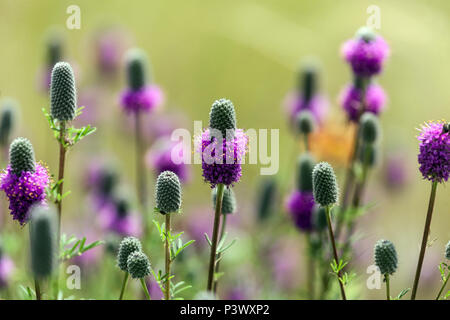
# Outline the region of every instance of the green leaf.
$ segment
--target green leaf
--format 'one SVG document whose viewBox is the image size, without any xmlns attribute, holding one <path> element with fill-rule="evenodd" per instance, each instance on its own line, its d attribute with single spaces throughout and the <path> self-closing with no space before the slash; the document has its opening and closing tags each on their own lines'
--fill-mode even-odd
<svg viewBox="0 0 450 320">
<path fill-rule="evenodd" d="M 402 297 L 406 295 L 407 292 L 409 292 L 410 288 L 405 288 L 407 289 L 403 289 L 394 300 L 398 300 L 402 299 Z"/>
</svg>

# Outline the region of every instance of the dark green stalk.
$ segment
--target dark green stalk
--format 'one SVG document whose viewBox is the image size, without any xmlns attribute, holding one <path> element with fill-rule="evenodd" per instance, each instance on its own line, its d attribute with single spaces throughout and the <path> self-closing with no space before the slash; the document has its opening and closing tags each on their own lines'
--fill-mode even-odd
<svg viewBox="0 0 450 320">
<path fill-rule="evenodd" d="M 64 179 L 65 160 L 66 152 L 66 148 L 64 144 L 66 139 L 66 125 L 65 121 L 61 121 L 59 129 L 60 129 L 59 144 L 60 142 L 59 162 L 58 183 L 59 181 L 58 189 L 58 193 L 61 197 L 61 199 L 57 199 L 56 204 L 57 204 L 58 220 L 58 230 L 57 235 L 58 233 L 57 244 L 59 245 L 60 236 L 61 230 L 62 208 L 62 199 Z"/>
<path fill-rule="evenodd" d="M 166 213 L 165 217 L 166 223 L 165 227 L 166 231 L 165 244 L 165 272 L 166 276 L 165 285 L 165 300 L 170 300 L 170 279 L 171 265 L 170 244 L 169 237 L 171 230 L 171 215 L 170 213 Z"/>
<path fill-rule="evenodd" d="M 418 262 L 415 276 L 414 283 L 411 296 L 411 300 L 415 300 L 419 283 L 420 276 L 424 258 L 425 252 L 427 245 L 430 227 L 431 225 L 432 216 L 434 205 L 436 195 L 437 185 L 438 181 L 433 181 L 430 195 L 429 202 L 424 230 L 423 232 L 422 243 Z"/>
<path fill-rule="evenodd" d="M 207 286 L 207 291 L 212 291 L 213 287 L 214 276 L 214 272 L 216 259 L 216 254 L 218 239 L 220 219 L 221 217 L 221 210 L 224 191 L 224 184 L 218 184 L 217 187 L 216 202 L 214 222 L 212 238 L 210 258 L 209 265 L 208 279 Z"/>
<path fill-rule="evenodd" d="M 390 281 L 389 274 L 385 274 L 386 288 L 386 292 L 387 300 L 391 300 L 390 295 L 390 286 L 389 279 Z"/>
<path fill-rule="evenodd" d="M 338 264 L 339 266 L 339 260 L 334 237 L 330 214 L 330 206 L 325 207 L 326 211 L 327 219 L 329 235 L 332 246 L 334 258 L 337 266 Z M 338 281 L 340 286 L 341 296 L 343 300 L 346 300 L 346 296 L 344 287 L 342 281 L 340 280 L 341 276 L 341 271 L 339 270 L 337 275 L 338 277 Z"/>
<path fill-rule="evenodd" d="M 125 272 L 125 275 L 123 280 L 120 294 L 119 299 L 119 300 L 123 300 L 123 296 L 124 296 L 125 289 L 127 285 L 129 277 L 129 273 L 127 272 Z"/>
<path fill-rule="evenodd" d="M 36 300 L 41 300 L 41 294 L 39 281 L 36 277 L 35 280 L 35 286 Z"/>
<path fill-rule="evenodd" d="M 443 283 L 443 284 L 440 289 L 436 298 L 436 300 L 439 300 L 440 296 L 442 293 L 450 277 L 450 273 L 448 273 Z"/>
<path fill-rule="evenodd" d="M 146 286 L 144 278 L 140 278 L 140 282 L 142 286 L 147 299 L 150 300 L 151 300 L 151 299 L 147 286 Z"/>
<path fill-rule="evenodd" d="M 223 214 L 222 217 L 221 229 L 219 239 L 220 239 L 219 242 L 223 239 L 225 232 L 227 216 L 227 214 Z M 216 264 L 215 271 L 213 272 L 218 273 L 219 271 L 221 254 L 219 253 L 217 256 L 217 260 L 219 260 Z M 216 294 L 218 285 L 218 280 L 215 280 L 214 283 L 213 290 L 214 294 Z"/>
<path fill-rule="evenodd" d="M 311 239 L 311 235 L 308 233 L 306 236 L 308 245 L 307 250 L 307 254 L 308 258 L 307 267 L 308 280 L 307 284 L 308 290 L 308 296 L 310 300 L 313 300 L 315 295 L 314 285 L 315 275 L 315 263 L 314 258 L 312 252 L 312 247 L 311 243 L 312 243 Z"/>
</svg>

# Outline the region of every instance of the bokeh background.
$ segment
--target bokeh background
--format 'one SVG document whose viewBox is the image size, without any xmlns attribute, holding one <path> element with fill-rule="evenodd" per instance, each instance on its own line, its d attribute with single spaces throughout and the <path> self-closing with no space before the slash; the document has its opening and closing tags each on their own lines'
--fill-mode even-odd
<svg viewBox="0 0 450 320">
<path fill-rule="evenodd" d="M 238 243 L 228 251 L 223 263 L 224 274 L 220 291 L 221 297 L 289 299 L 304 298 L 305 278 L 304 235 L 296 230 L 281 203 L 294 184 L 295 158 L 302 149 L 292 132 L 282 106 L 286 93 L 294 88 L 299 64 L 304 57 L 315 56 L 321 63 L 321 91 L 330 99 L 329 126 L 336 129 L 345 146 L 348 127 L 337 100 L 340 89 L 351 80 L 350 70 L 339 55 L 339 48 L 371 16 L 365 11 L 369 5 L 378 5 L 381 11 L 381 34 L 391 47 L 391 56 L 379 81 L 389 96 L 388 108 L 381 117 L 383 133 L 381 159 L 371 176 L 366 200 L 375 204 L 358 225 L 357 259 L 352 267 L 358 277 L 350 284 L 352 298 L 384 298 L 384 290 L 368 290 L 366 268 L 372 264 L 373 245 L 380 237 L 394 241 L 399 255 L 399 270 L 391 281 L 392 295 L 412 285 L 431 184 L 421 178 L 416 160 L 418 150 L 417 129 L 425 120 L 449 119 L 450 113 L 450 63 L 450 1 L 296 1 L 292 0 L 166 1 L 26 1 L 1 0 L 0 5 L 0 99 L 12 96 L 20 105 L 20 118 L 13 136 L 27 136 L 35 146 L 36 158 L 45 162 L 54 175 L 57 171 L 58 149 L 41 109 L 50 107 L 48 94 L 42 86 L 42 75 L 46 67 L 46 42 L 53 29 L 62 34 L 65 59 L 73 64 L 76 71 L 79 103 L 95 111 L 89 121 L 99 129 L 69 153 L 65 188 L 72 191 L 64 205 L 63 232 L 89 236 L 90 240 L 102 239 L 105 235 L 95 228 L 96 213 L 90 207 L 84 182 L 89 165 L 106 160 L 114 163 L 121 176 L 121 186 L 135 205 L 134 186 L 135 180 L 133 138 L 130 122 L 119 107 L 119 95 L 125 84 L 122 55 L 127 48 L 140 47 L 147 53 L 152 67 L 153 81 L 161 87 L 166 97 L 163 107 L 148 120 L 148 145 L 155 141 L 155 131 L 183 127 L 193 131 L 193 120 L 201 120 L 206 127 L 210 105 L 216 98 L 227 97 L 235 103 L 239 127 L 280 129 L 280 167 L 275 179 L 279 188 L 279 200 L 270 220 L 263 223 L 258 220 L 256 204 L 261 183 L 266 177 L 259 175 L 260 165 L 244 165 L 242 179 L 235 187 L 239 209 L 230 226 L 230 238 L 238 238 Z M 443 248 L 450 238 L 449 217 L 450 200 L 448 186 L 439 185 L 431 232 L 433 244 L 427 251 L 419 298 L 435 298 L 439 284 L 438 264 L 443 260 Z M 183 186 L 183 214 L 176 218 L 176 229 L 188 231 L 212 219 L 210 187 L 202 181 L 200 165 L 192 165 L 191 180 Z M 122 276 L 114 266 L 114 256 L 106 254 L 83 273 L 82 290 L 68 292 L 77 298 L 114 299 Z M 9 297 L 19 297 L 17 285 L 31 285 L 31 278 L 25 271 L 28 261 L 28 233 L 2 212 L 2 236 L 5 249 L 13 259 L 16 268 L 9 291 Z M 200 238 L 187 252 L 176 268 L 193 287 L 182 294 L 186 298 L 192 298 L 205 287 L 207 259 L 205 240 Z M 97 49 L 98 38 L 107 33 L 118 47 L 120 65 L 116 73 L 105 76 L 98 70 Z M 342 184 L 345 162 L 335 144 L 330 142 L 320 158 L 334 163 Z M 392 157 L 401 163 L 398 169 L 404 171 L 405 181 L 394 189 L 386 177 L 387 164 Z M 81 30 L 66 29 L 66 8 L 74 3 L 81 8 Z M 154 266 L 163 266 L 162 244 L 148 252 Z M 155 174 L 149 169 L 150 198 L 152 205 Z M 187 231 L 185 239 L 194 237 Z"/>
</svg>

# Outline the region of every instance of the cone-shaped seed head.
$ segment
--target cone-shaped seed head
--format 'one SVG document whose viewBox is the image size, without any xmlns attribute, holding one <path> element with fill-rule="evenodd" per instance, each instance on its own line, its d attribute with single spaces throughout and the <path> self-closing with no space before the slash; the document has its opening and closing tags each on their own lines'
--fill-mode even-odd
<svg viewBox="0 0 450 320">
<path fill-rule="evenodd" d="M 315 122 L 314 117 L 311 112 L 312 111 L 306 110 L 302 110 L 304 111 L 299 112 L 297 116 L 297 129 L 300 134 L 308 135 L 309 134 L 315 130 Z"/>
<path fill-rule="evenodd" d="M 446 259 L 450 260 L 450 241 L 449 241 L 446 246 L 445 251 L 445 255 Z"/>
<path fill-rule="evenodd" d="M 20 176 L 22 172 L 35 172 L 35 159 L 33 147 L 31 143 L 28 139 L 19 137 L 15 139 L 10 146 L 9 153 L 11 169 L 15 175 Z"/>
<path fill-rule="evenodd" d="M 137 252 L 141 252 L 142 250 L 142 246 L 140 242 L 137 238 L 133 237 L 126 237 L 120 242 L 117 258 L 117 264 L 119 268 L 123 271 L 128 272 L 128 266 L 127 268 L 128 259 L 129 255 L 137 251 Z"/>
<path fill-rule="evenodd" d="M 143 278 L 149 275 L 150 273 L 150 263 L 148 258 L 145 254 L 141 252 L 135 251 L 129 255 L 127 262 L 127 265 L 128 271 L 133 279 L 138 279 Z"/>
<path fill-rule="evenodd" d="M 397 253 L 393 243 L 387 240 L 380 240 L 375 244 L 374 254 L 375 264 L 380 270 L 381 274 L 393 274 L 397 269 L 398 262 Z"/>
<path fill-rule="evenodd" d="M 364 143 L 361 147 L 359 151 L 359 158 L 360 162 L 364 164 L 366 160 L 367 162 L 367 166 L 372 167 L 377 163 L 378 157 L 378 146 L 375 144 L 368 144 Z"/>
<path fill-rule="evenodd" d="M 16 106 L 16 102 L 12 100 L 8 100 L 2 103 L 2 108 L 0 114 L 0 145 L 6 145 L 8 142 L 15 123 L 15 118 Z"/>
<path fill-rule="evenodd" d="M 65 62 L 57 62 L 53 68 L 51 79 L 51 106 L 50 111 L 52 118 L 61 121 L 69 121 L 74 119 L 76 114 L 77 104 L 76 89 L 74 73 L 69 63 Z"/>
<path fill-rule="evenodd" d="M 53 209 L 41 206 L 35 206 L 31 208 L 30 240 L 31 256 L 31 268 L 33 273 L 36 278 L 45 278 L 51 275 L 56 263 L 57 256 L 56 233 L 56 215 Z"/>
<path fill-rule="evenodd" d="M 259 220 L 264 221 L 273 212 L 276 201 L 277 195 L 277 187 L 276 180 L 272 178 L 268 178 L 263 181 L 259 189 L 260 191 L 258 194 L 257 211 Z"/>
<path fill-rule="evenodd" d="M 323 206 L 327 206 L 332 205 L 337 203 L 339 194 L 337 182 L 335 174 L 331 165 L 326 162 L 321 162 L 316 164 L 313 170 L 313 193 L 315 202 Z"/>
<path fill-rule="evenodd" d="M 229 100 L 225 99 L 215 100 L 211 108 L 210 113 L 209 127 L 218 130 L 222 133 L 222 137 L 226 138 L 227 129 L 233 133 L 236 128 L 236 115 L 233 103 Z"/>
<path fill-rule="evenodd" d="M 140 89 L 146 85 L 147 81 L 147 72 L 148 64 L 147 59 L 145 54 L 142 50 L 138 49 L 132 49 L 127 52 L 126 59 L 126 68 L 128 85 L 132 90 L 136 91 Z"/>
<path fill-rule="evenodd" d="M 179 179 L 177 175 L 171 171 L 164 171 L 158 176 L 156 184 L 156 206 L 159 211 L 163 214 L 180 211 L 181 206 L 182 199 L 181 198 L 182 194 L 181 185 Z"/>
<path fill-rule="evenodd" d="M 356 33 L 356 37 L 365 41 L 365 42 L 369 42 L 373 41 L 376 37 L 376 35 L 372 29 L 366 26 L 362 26 L 364 27 L 359 28 Z"/>
<path fill-rule="evenodd" d="M 62 50 L 63 49 L 62 36 L 58 34 L 52 34 L 47 41 L 47 53 L 48 65 L 52 67 L 58 62 L 61 61 L 63 55 Z"/>
<path fill-rule="evenodd" d="M 377 139 L 379 135 L 380 128 L 379 127 L 379 122 L 377 116 L 372 113 L 368 112 L 365 112 L 362 116 L 360 120 L 360 125 L 361 129 L 360 134 L 362 141 L 369 144 L 374 143 Z"/>
<path fill-rule="evenodd" d="M 308 103 L 315 94 L 317 90 L 317 68 L 312 62 L 307 65 L 302 67 L 300 73 L 300 87 L 303 97 L 304 103 Z"/>
<path fill-rule="evenodd" d="M 230 188 L 225 188 L 222 201 L 222 208 L 221 213 L 224 214 L 231 214 L 236 212 L 236 201 L 234 193 L 232 189 Z M 213 208 L 215 208 L 217 196 L 217 188 L 212 189 L 212 198 Z"/>
<path fill-rule="evenodd" d="M 314 167 L 315 163 L 314 159 L 310 153 L 304 152 L 298 159 L 297 166 L 297 186 L 298 190 L 306 192 L 312 192 L 313 190 L 312 174 Z"/>
</svg>

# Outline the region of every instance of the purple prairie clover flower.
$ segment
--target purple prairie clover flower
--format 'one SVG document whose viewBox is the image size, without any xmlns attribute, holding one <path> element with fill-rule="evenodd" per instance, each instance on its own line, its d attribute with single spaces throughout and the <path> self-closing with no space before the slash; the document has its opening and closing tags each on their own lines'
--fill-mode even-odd
<svg viewBox="0 0 450 320">
<path fill-rule="evenodd" d="M 131 211 L 127 204 L 122 201 L 109 201 L 99 210 L 99 219 L 101 227 L 105 230 L 124 236 L 132 236 L 139 237 L 142 233 L 142 224 L 138 214 L 135 212 Z"/>
<path fill-rule="evenodd" d="M 234 133 L 234 137 L 222 138 L 220 143 L 216 137 L 211 137 L 209 128 L 203 131 L 200 137 L 200 141 L 197 141 L 197 151 L 201 153 L 202 159 L 202 163 L 203 175 L 205 182 L 209 182 L 213 189 L 217 184 L 232 185 L 240 180 L 242 169 L 241 165 L 245 155 L 248 141 L 248 137 L 242 129 L 235 129 Z"/>
<path fill-rule="evenodd" d="M 14 270 L 14 264 L 12 260 L 7 256 L 4 253 L 3 255 L 0 251 L 0 289 L 5 288 L 7 287 L 11 276 Z"/>
<path fill-rule="evenodd" d="M 450 141 L 449 124 L 442 121 L 431 121 L 426 123 L 419 129 L 420 133 L 418 137 L 420 151 L 418 157 L 418 161 L 420 165 L 419 169 L 423 176 L 423 178 L 434 182 L 442 183 L 447 181 L 449 177 L 450 165 Z"/>
<path fill-rule="evenodd" d="M 132 114 L 140 111 L 147 112 L 151 111 L 155 109 L 163 103 L 164 97 L 162 90 L 158 86 L 154 85 L 147 85 L 137 90 L 135 90 L 128 88 L 122 93 L 121 98 L 121 104 L 123 108 L 128 114 Z"/>
<path fill-rule="evenodd" d="M 28 221 L 29 217 L 28 212 L 30 207 L 35 204 L 45 204 L 45 198 L 46 196 L 45 189 L 49 184 L 50 180 L 47 168 L 37 162 L 35 165 L 35 172 L 25 171 L 19 176 L 12 172 L 11 166 L 9 164 L 5 172 L 0 175 L 0 189 L 4 191 L 10 202 L 9 207 L 14 220 L 18 220 L 21 225 L 23 225 Z"/>
<path fill-rule="evenodd" d="M 375 34 L 367 28 L 363 27 L 357 32 L 356 37 L 345 42 L 341 48 L 341 52 L 343 57 L 351 66 L 354 74 L 363 77 L 370 77 L 380 73 L 382 71 L 383 65 L 390 52 L 389 46 L 381 36 Z"/>
<path fill-rule="evenodd" d="M 349 120 L 354 122 L 358 121 L 360 115 L 362 110 L 361 100 L 362 96 L 361 94 L 361 90 L 353 84 L 349 84 L 341 91 L 339 99 L 340 104 L 344 110 L 347 114 Z M 372 114 L 378 115 L 384 110 L 387 98 L 385 93 L 383 89 L 380 85 L 373 83 L 368 85 L 365 96 L 365 104 L 364 111 L 374 113 Z"/>
<path fill-rule="evenodd" d="M 318 124 L 322 124 L 324 121 L 329 109 L 329 102 L 327 98 L 321 94 L 317 94 L 313 96 L 309 102 L 305 102 L 302 95 L 296 91 L 287 94 L 285 98 L 283 103 L 285 111 L 293 125 L 293 121 L 296 117 L 296 116 L 300 111 L 307 110 L 311 111 L 311 112 Z"/>
<path fill-rule="evenodd" d="M 313 224 L 312 217 L 314 209 L 315 204 L 314 199 L 312 192 L 302 192 L 295 189 L 289 196 L 286 202 L 286 209 L 290 214 L 297 228 L 303 231 L 308 232 L 313 229 Z"/>
<path fill-rule="evenodd" d="M 106 75 L 114 75 L 117 73 L 120 66 L 121 58 L 129 44 L 129 35 L 123 30 L 117 27 L 111 27 L 99 31 L 95 38 L 96 58 L 98 68 L 100 73 Z"/>
<path fill-rule="evenodd" d="M 167 140 L 167 138 L 162 138 L 157 140 L 149 150 L 146 155 L 146 161 L 148 166 L 156 171 L 156 175 L 158 175 L 164 171 L 168 170 L 174 172 L 179 178 L 181 182 L 187 182 L 190 177 L 190 173 L 188 165 L 183 162 L 179 163 L 177 161 L 183 159 L 183 155 L 184 149 L 179 146 L 178 143 Z M 177 159 L 172 159 L 172 152 L 177 152 L 178 150 L 178 154 L 176 155 Z"/>
</svg>

